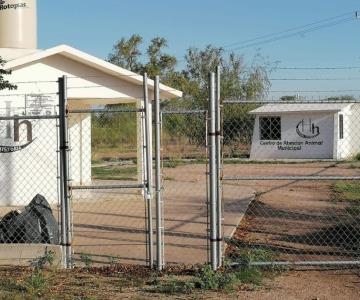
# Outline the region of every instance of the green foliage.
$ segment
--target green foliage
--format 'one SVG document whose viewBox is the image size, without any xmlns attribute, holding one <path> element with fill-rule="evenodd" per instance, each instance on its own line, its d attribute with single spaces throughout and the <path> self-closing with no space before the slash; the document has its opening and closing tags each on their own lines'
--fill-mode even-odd
<svg viewBox="0 0 360 300">
<path fill-rule="evenodd" d="M 16 292 L 23 293 L 27 291 L 26 287 L 22 286 L 24 285 L 19 284 L 15 281 L 11 279 L 5 278 L 1 278 L 0 281 L 0 289 L 1 291 L 12 292 Z"/>
<path fill-rule="evenodd" d="M 329 97 L 325 100 L 334 101 L 350 101 L 355 100 L 355 97 L 351 95 L 342 95 L 338 96 Z"/>
<path fill-rule="evenodd" d="M 152 292 L 166 294 L 172 294 L 170 295 L 177 294 L 187 294 L 191 293 L 194 289 L 195 287 L 193 282 L 191 281 L 183 281 L 173 277 L 169 277 L 169 279 L 162 282 L 153 282 L 156 283 L 156 284 L 153 289 L 151 289 Z"/>
<path fill-rule="evenodd" d="M 217 271 L 213 271 L 209 265 L 206 265 L 200 269 L 192 280 L 193 283 L 196 289 L 207 290 L 220 291 L 218 290 L 226 291 L 233 290 L 235 286 L 240 283 L 238 280 L 236 273 L 227 271 L 223 272 Z"/>
<path fill-rule="evenodd" d="M 25 281 L 25 286 L 27 291 L 32 294 L 41 294 L 45 292 L 47 290 L 48 286 L 48 281 L 43 272 L 39 271 L 32 273 L 30 277 Z"/>
<path fill-rule="evenodd" d="M 186 279 L 178 279 L 170 276 L 164 280 L 153 280 L 152 284 L 155 286 L 151 290 L 152 292 L 170 294 L 188 294 L 197 290 L 202 291 L 217 291 L 228 292 L 232 291 L 242 284 L 251 284 L 258 286 L 262 284 L 264 275 L 262 271 L 255 267 L 245 266 L 235 269 L 228 266 L 221 270 L 217 271 L 213 271 L 209 265 L 205 265 L 196 271 L 194 275 Z"/>
<path fill-rule="evenodd" d="M 55 258 L 55 253 L 52 251 L 48 251 L 46 247 L 44 255 L 41 256 L 34 259 L 35 260 L 30 261 L 30 265 L 36 272 L 39 271 L 43 270 L 46 265 L 52 266 Z"/>
<path fill-rule="evenodd" d="M 137 180 L 136 176 L 137 174 L 137 167 L 128 167 L 106 166 L 102 166 L 100 167 L 92 167 L 92 176 L 94 179 L 109 180 Z"/>
<path fill-rule="evenodd" d="M 164 77 L 169 73 L 174 72 L 174 68 L 177 63 L 176 57 L 163 52 L 163 49 L 167 47 L 167 39 L 160 37 L 156 37 L 151 40 L 146 52 L 147 56 L 147 63 L 141 63 L 140 60 L 142 54 L 139 48 L 143 42 L 143 38 L 135 33 L 129 39 L 123 38 L 114 45 L 113 51 L 109 56 L 109 62 L 113 63 L 117 65 L 137 73 L 142 73 L 147 72 L 149 77 L 153 77 L 157 75 Z"/>
<path fill-rule="evenodd" d="M 283 101 L 296 101 L 297 97 L 298 96 L 291 95 L 288 95 L 280 97 L 280 100 Z"/>
<path fill-rule="evenodd" d="M 346 208 L 347 212 L 352 215 L 357 216 L 360 214 L 360 183 L 356 182 L 339 181 L 332 186 L 333 196 L 334 200 L 339 201 L 348 202 L 349 204 Z M 349 224 L 349 228 L 351 227 Z"/>
<path fill-rule="evenodd" d="M 90 268 L 91 267 L 93 263 L 93 259 L 92 259 L 91 255 L 85 253 L 81 253 L 80 256 L 80 260 L 84 265 L 86 268 Z"/>
<path fill-rule="evenodd" d="M 92 147 L 95 151 L 99 148 L 106 146 L 105 147 L 115 148 L 119 145 L 124 144 L 131 145 L 136 148 L 137 139 L 136 128 L 137 130 L 136 112 L 124 112 L 116 113 L 118 112 L 111 113 L 105 112 L 107 113 L 99 113 L 92 116 Z M 134 105 L 125 104 L 123 105 L 109 105 L 106 107 L 110 110 L 123 109 L 130 109 L 134 108 Z"/>
<path fill-rule="evenodd" d="M 235 261 L 241 265 L 245 267 L 250 267 L 252 263 L 257 262 L 272 262 L 274 259 L 273 253 L 267 250 L 263 249 L 244 249 L 246 250 L 241 249 L 240 248 L 234 256 L 236 257 Z"/>
<path fill-rule="evenodd" d="M 359 161 L 360 161 L 360 153 L 359 153 L 354 156 L 354 160 Z"/>
<path fill-rule="evenodd" d="M 108 60 L 112 63 L 119 66 L 132 71 L 137 72 L 141 70 L 142 66 L 139 61 L 139 57 L 142 53 L 139 49 L 139 47 L 143 41 L 142 37 L 134 33 L 129 39 L 124 38 L 124 37 L 113 46 L 113 52 L 109 56 Z"/>
<path fill-rule="evenodd" d="M 0 57 L 0 90 L 8 89 L 9 90 L 13 90 L 17 89 L 17 86 L 12 84 L 7 80 L 4 79 L 4 75 L 11 75 L 11 71 L 4 70 L 3 68 L 6 62 Z"/>
<path fill-rule="evenodd" d="M 179 101 L 168 101 L 163 103 L 163 110 L 184 110 L 207 109 L 208 103 L 208 74 L 215 71 L 216 67 L 220 66 L 221 76 L 221 94 L 223 99 L 230 99 L 230 98 L 247 100 L 260 99 L 265 96 L 270 85 L 268 75 L 272 69 L 272 65 L 259 54 L 255 55 L 250 64 L 245 64 L 242 57 L 233 53 L 227 54 L 222 48 L 209 45 L 202 49 L 189 47 L 185 55 L 185 68 L 181 70 L 175 70 L 177 61 L 174 56 L 164 53 L 163 49 L 167 47 L 167 42 L 165 38 L 157 37 L 151 40 L 146 53 L 146 59 L 142 59 L 142 53 L 138 50 L 143 40 L 139 35 L 134 35 L 128 39 L 123 38 L 115 46 L 109 57 L 109 61 L 136 72 L 147 72 L 150 77 L 160 75 L 162 82 L 172 87 L 183 91 L 184 97 Z M 231 105 L 224 108 L 224 130 L 229 133 L 224 140 L 225 146 L 229 147 L 231 157 L 242 157 L 248 150 L 251 140 L 254 120 L 253 116 L 249 115 L 249 111 L 257 107 L 256 105 Z M 204 117 L 199 118 L 187 115 L 172 115 L 166 117 L 163 126 L 165 135 L 170 138 L 183 137 L 187 138 L 187 143 L 194 145 L 204 145 L 206 122 Z M 109 136 L 115 142 L 116 138 L 105 132 L 101 128 L 101 122 L 97 122 L 93 127 L 97 137 L 92 144 L 104 143 L 104 139 Z M 122 124 L 126 125 L 126 121 L 122 119 Z M 145 63 L 138 63 L 145 60 Z"/>
</svg>

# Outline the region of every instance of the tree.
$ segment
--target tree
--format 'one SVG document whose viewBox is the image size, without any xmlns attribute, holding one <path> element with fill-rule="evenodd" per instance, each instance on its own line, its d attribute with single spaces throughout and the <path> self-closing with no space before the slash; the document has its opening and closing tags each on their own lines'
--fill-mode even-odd
<svg viewBox="0 0 360 300">
<path fill-rule="evenodd" d="M 269 68 L 269 64 L 259 55 L 255 56 L 250 66 L 245 65 L 242 57 L 233 53 L 228 54 L 221 48 L 209 45 L 203 49 L 193 48 L 189 48 L 185 56 L 186 67 L 183 71 L 172 73 L 171 76 L 167 77 L 165 83 L 175 88 L 182 90 L 184 94 L 184 99 L 176 102 L 170 100 L 166 105 L 173 109 L 206 109 L 208 104 L 208 74 L 220 66 L 221 76 L 221 95 L 223 99 L 231 99 L 252 100 L 262 98 L 266 93 L 270 85 L 268 78 Z M 236 141 L 235 149 L 240 144 L 247 144 L 251 140 L 254 118 L 248 112 L 259 105 L 254 104 L 243 104 L 239 105 L 228 105 L 224 106 L 224 132 L 228 132 L 224 139 L 225 146 Z M 188 136 L 190 141 L 202 142 L 205 123 L 200 119 L 196 122 L 202 122 L 202 126 L 192 124 L 192 127 L 186 125 L 191 124 L 192 116 L 188 116 L 182 119 L 185 127 L 192 130 L 182 130 L 181 132 Z M 179 122 L 178 117 L 174 116 Z M 238 130 L 241 126 L 241 132 Z"/>
<path fill-rule="evenodd" d="M 208 94 L 208 76 L 209 72 L 213 72 L 217 66 L 220 66 L 221 72 L 221 93 L 224 100 L 229 98 L 246 100 L 247 99 L 257 99 L 263 97 L 266 93 L 270 85 L 268 78 L 268 64 L 262 60 L 262 56 L 256 55 L 249 67 L 245 65 L 242 57 L 233 53 L 228 54 L 221 48 L 208 45 L 203 49 L 193 48 L 189 48 L 185 56 L 186 68 L 181 72 L 173 73 L 167 77 L 165 83 L 170 85 L 183 91 L 185 96 L 192 98 L 194 107 L 205 107 Z"/>
<path fill-rule="evenodd" d="M 108 61 L 114 64 L 124 68 L 135 72 L 139 72 L 142 67 L 141 63 L 139 62 L 139 58 L 142 54 L 139 48 L 143 41 L 142 37 L 140 35 L 134 34 L 128 40 L 124 38 L 117 42 L 113 47 L 113 52 L 109 54 L 109 57 Z"/>
<path fill-rule="evenodd" d="M 356 100 L 354 96 L 348 95 L 338 95 L 340 96 L 335 96 L 329 97 L 325 100 L 334 101 L 351 101 Z"/>
<path fill-rule="evenodd" d="M 8 71 L 4 69 L 3 68 L 6 62 L 0 57 L 0 90 L 9 89 L 7 90 L 12 90 L 17 89 L 17 86 L 12 84 L 7 80 L 4 79 L 4 76 L 12 74 L 11 73 L 11 71 Z"/>
<path fill-rule="evenodd" d="M 154 77 L 157 75 L 164 77 L 173 72 L 176 65 L 177 61 L 176 57 L 162 52 L 164 48 L 168 47 L 166 38 L 157 37 L 152 39 L 148 47 L 147 52 L 149 62 L 143 66 L 143 70 L 148 73 L 149 77 Z"/>
<path fill-rule="evenodd" d="M 297 96 L 293 95 L 284 95 L 286 96 L 282 96 L 281 95 L 280 100 L 286 102 L 295 101 L 297 100 Z"/>
<path fill-rule="evenodd" d="M 174 72 L 174 69 L 177 63 L 176 57 L 168 54 L 163 51 L 167 46 L 167 39 L 160 37 L 156 37 L 151 40 L 146 52 L 146 62 L 141 64 L 142 53 L 139 49 L 143 42 L 143 38 L 141 36 L 134 34 L 129 39 L 123 38 L 113 46 L 113 52 L 109 56 L 109 62 L 137 73 L 142 73 L 147 72 L 149 77 L 153 77 L 158 75 L 163 79 L 170 73 Z"/>
<path fill-rule="evenodd" d="M 109 57 L 109 61 L 120 66 L 127 68 L 135 72 L 147 72 L 150 78 L 159 75 L 163 83 L 183 91 L 184 97 L 179 101 L 168 101 L 161 104 L 169 109 L 203 109 L 207 107 L 208 91 L 208 74 L 220 66 L 221 72 L 221 94 L 223 99 L 234 99 L 249 100 L 260 99 L 266 94 L 270 84 L 268 79 L 269 65 L 259 54 L 255 55 L 250 65 L 246 65 L 242 56 L 232 53 L 225 52 L 223 48 L 209 45 L 202 49 L 190 47 L 185 54 L 185 68 L 181 70 L 175 70 L 177 62 L 175 57 L 164 52 L 168 42 L 165 38 L 157 37 L 151 40 L 146 52 L 146 59 L 142 58 L 139 48 L 142 43 L 142 38 L 138 35 L 134 35 L 128 39 L 121 39 L 114 47 L 114 51 Z M 224 108 L 224 129 L 232 134 L 223 142 L 228 143 L 241 137 L 251 140 L 253 117 L 247 113 L 257 105 L 232 105 Z M 205 122 L 199 117 L 195 122 L 193 116 L 187 115 L 183 117 L 173 116 L 167 116 L 169 126 L 166 130 L 171 133 L 172 127 L 176 128 L 175 132 L 187 137 L 190 142 L 200 144 L 204 142 Z M 241 133 L 234 129 L 245 122 L 247 125 Z M 146 61 L 144 64 L 139 61 Z"/>
</svg>

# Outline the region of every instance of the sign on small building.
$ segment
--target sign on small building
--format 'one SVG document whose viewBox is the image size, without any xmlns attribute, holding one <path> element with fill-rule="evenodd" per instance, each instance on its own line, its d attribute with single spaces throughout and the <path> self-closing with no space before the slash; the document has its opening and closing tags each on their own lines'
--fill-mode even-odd
<svg viewBox="0 0 360 300">
<path fill-rule="evenodd" d="M 357 130 L 360 129 L 360 117 L 359 119 L 360 108 L 358 104 L 340 103 L 298 103 L 284 104 L 281 103 L 277 104 L 269 104 L 259 107 L 249 113 L 255 115 L 255 122 L 252 140 L 250 159 L 345 159 L 353 156 L 360 152 L 360 135 Z"/>
</svg>

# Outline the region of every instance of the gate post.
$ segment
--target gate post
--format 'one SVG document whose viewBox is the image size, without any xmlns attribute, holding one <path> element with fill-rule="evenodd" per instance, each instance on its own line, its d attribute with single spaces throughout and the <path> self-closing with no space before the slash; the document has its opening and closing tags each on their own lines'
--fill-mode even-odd
<svg viewBox="0 0 360 300">
<path fill-rule="evenodd" d="M 215 102 L 216 124 L 216 182 L 216 186 L 217 214 L 217 257 L 218 255 L 217 261 L 218 267 L 221 267 L 223 259 L 222 254 L 223 245 L 222 222 L 222 217 L 223 207 L 222 202 L 221 179 L 221 171 L 222 165 L 221 167 L 222 162 L 221 153 L 222 149 L 221 148 L 221 111 L 220 96 L 221 92 L 220 87 L 220 79 L 221 73 L 219 65 L 216 69 L 216 91 Z"/>
<path fill-rule="evenodd" d="M 210 196 L 210 254 L 211 266 L 213 270 L 216 270 L 218 266 L 217 259 L 218 258 L 217 253 L 217 204 L 216 198 L 217 194 L 216 181 L 216 142 L 215 138 L 216 132 L 216 123 L 215 100 L 215 75 L 212 71 L 209 76 L 209 116 L 208 134 L 209 144 L 209 174 Z"/>
<path fill-rule="evenodd" d="M 145 133 L 144 131 L 145 139 L 145 161 L 146 165 L 145 187 L 145 197 L 147 204 L 147 227 L 148 235 L 147 244 L 149 264 L 150 268 L 153 268 L 154 263 L 153 248 L 153 239 L 152 200 L 153 195 L 152 190 L 152 169 L 153 171 L 152 160 L 151 147 L 152 145 L 150 137 L 152 133 L 151 118 L 151 113 L 148 94 L 148 81 L 147 73 L 144 73 L 143 78 L 144 101 L 145 119 Z"/>
<path fill-rule="evenodd" d="M 64 267 L 67 268 L 72 268 L 72 253 L 71 244 L 72 240 L 71 233 L 71 226 L 70 219 L 71 221 L 69 194 L 69 168 L 68 164 L 69 160 L 68 153 L 69 149 L 67 113 L 67 77 L 63 76 L 58 79 L 59 93 L 59 144 L 60 180 L 60 190 L 61 212 L 61 245 L 63 249 Z"/>
<path fill-rule="evenodd" d="M 155 170 L 156 208 L 156 236 L 157 266 L 157 270 L 161 271 L 164 266 L 164 246 L 163 235 L 164 231 L 163 216 L 163 205 L 161 197 L 161 129 L 160 106 L 160 97 L 159 80 L 159 76 L 156 75 L 154 85 L 154 95 L 155 107 L 154 106 L 155 115 Z"/>
</svg>

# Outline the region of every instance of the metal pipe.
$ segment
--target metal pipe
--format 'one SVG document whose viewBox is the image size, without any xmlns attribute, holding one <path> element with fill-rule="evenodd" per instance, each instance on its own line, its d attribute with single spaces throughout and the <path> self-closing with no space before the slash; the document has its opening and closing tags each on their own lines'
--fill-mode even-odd
<svg viewBox="0 0 360 300">
<path fill-rule="evenodd" d="M 248 181 L 255 180 L 262 181 L 279 180 L 290 181 L 288 180 L 305 181 L 328 180 L 342 180 L 351 181 L 360 180 L 360 176 L 313 176 L 309 175 L 311 176 L 227 176 L 223 177 L 223 181 Z"/>
<path fill-rule="evenodd" d="M 184 114 L 188 115 L 193 114 L 202 114 L 206 112 L 208 110 L 176 110 L 170 111 L 172 110 L 168 110 L 166 111 L 162 111 L 162 114 L 166 115 L 167 114 Z"/>
<path fill-rule="evenodd" d="M 48 116 L 1 116 L 0 119 L 1 121 L 10 120 L 46 120 L 59 119 L 59 116 L 57 115 L 50 115 Z"/>
<path fill-rule="evenodd" d="M 269 99 L 264 100 L 258 99 L 260 100 L 243 100 L 239 99 L 237 100 L 225 100 L 224 99 L 223 104 L 260 104 L 258 105 L 267 104 L 307 104 L 334 103 L 350 103 L 348 104 L 355 103 L 360 103 L 360 100 L 356 99 L 352 100 L 326 100 L 328 99 L 320 100 L 303 100 L 299 101 L 299 100 L 292 101 L 272 100 L 267 100 Z"/>
<path fill-rule="evenodd" d="M 64 76 L 59 79 L 59 128 L 60 150 L 59 148 L 60 156 L 60 177 L 61 213 L 61 220 L 62 224 L 61 241 L 62 246 L 65 253 L 64 259 L 64 263 L 66 268 L 72 268 L 71 249 L 71 233 L 70 214 L 69 189 L 69 176 L 68 159 L 69 143 L 68 139 L 67 108 L 67 78 L 68 77 Z"/>
<path fill-rule="evenodd" d="M 159 80 L 159 76 L 156 76 L 154 83 L 154 95 L 155 103 L 154 101 L 155 109 L 155 126 L 156 124 L 155 133 L 155 174 L 156 204 L 156 234 L 157 266 L 157 270 L 162 271 L 164 264 L 163 255 L 163 248 L 164 246 L 162 238 L 164 229 L 162 222 L 162 211 L 161 188 L 161 131 L 160 108 L 160 97 Z"/>
<path fill-rule="evenodd" d="M 77 109 L 71 110 L 68 112 L 73 114 L 80 113 L 121 113 L 138 112 L 143 112 L 144 110 L 145 109 L 133 108 L 135 109 L 130 108 L 126 108 L 122 109 L 116 108 L 118 109 Z"/>
<path fill-rule="evenodd" d="M 293 261 L 295 262 L 287 261 L 280 262 L 282 261 L 278 262 L 251 262 L 250 265 L 253 266 L 328 266 L 335 265 L 339 266 L 344 265 L 342 266 L 351 265 L 360 265 L 360 261 Z M 242 263 L 237 263 L 235 262 L 230 264 L 231 267 L 241 266 L 244 264 Z"/>
<path fill-rule="evenodd" d="M 208 128 L 209 144 L 209 173 L 210 195 L 210 250 L 211 266 L 213 270 L 217 270 L 218 265 L 217 260 L 217 208 L 216 197 L 217 193 L 216 182 L 216 143 L 215 139 L 216 131 L 216 125 L 215 102 L 215 75 L 212 71 L 209 76 L 209 124 Z"/>
<path fill-rule="evenodd" d="M 217 210 L 217 254 L 218 256 L 217 261 L 218 267 L 222 267 L 222 249 L 223 245 L 222 240 L 222 203 L 221 180 L 221 110 L 220 101 L 221 94 L 220 81 L 221 73 L 220 68 L 221 67 L 217 66 L 216 71 L 216 92 L 215 103 L 216 125 L 216 184 L 216 188 Z"/>
<path fill-rule="evenodd" d="M 84 186 L 71 186 L 70 189 L 73 190 L 98 190 L 117 189 L 139 189 L 144 188 L 144 185 L 142 184 L 125 184 L 121 185 L 108 185 Z"/>
<path fill-rule="evenodd" d="M 146 195 L 145 195 L 147 202 L 147 216 L 148 238 L 148 244 L 149 242 L 148 249 L 149 265 L 152 269 L 154 260 L 153 253 L 153 235 L 152 212 L 152 166 L 151 145 L 151 141 L 150 136 L 152 132 L 151 127 L 151 114 L 148 93 L 148 82 L 147 73 L 144 73 L 143 80 L 144 97 L 145 119 L 145 128 L 146 160 L 147 177 L 146 186 Z"/>
</svg>

